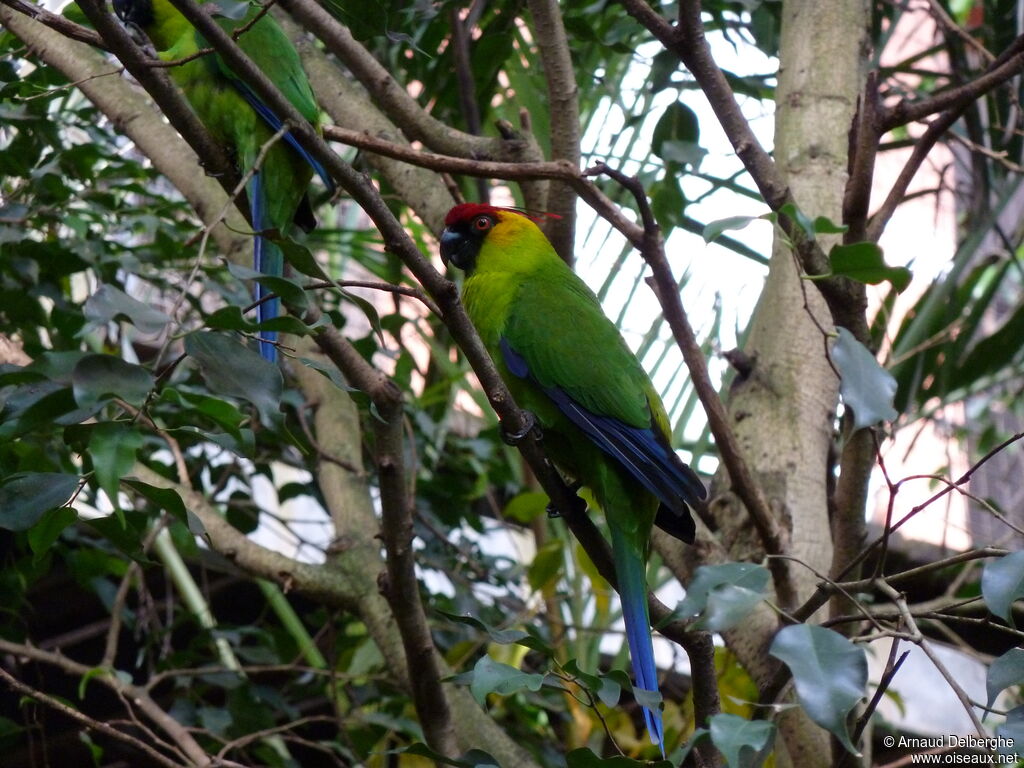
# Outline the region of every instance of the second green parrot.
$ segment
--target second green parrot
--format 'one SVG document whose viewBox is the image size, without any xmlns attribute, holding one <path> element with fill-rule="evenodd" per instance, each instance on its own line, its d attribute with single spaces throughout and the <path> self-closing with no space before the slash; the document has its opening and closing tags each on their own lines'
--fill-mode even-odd
<svg viewBox="0 0 1024 768">
<path fill-rule="evenodd" d="M 517 403 L 534 414 L 542 429 L 546 455 L 566 474 L 590 488 L 607 519 L 628 644 L 638 689 L 659 691 L 647 605 L 646 564 L 651 528 L 655 524 L 691 544 L 696 530 L 689 510 L 707 496 L 700 478 L 677 457 L 669 442 L 670 428 L 666 411 L 648 376 L 611 321 L 605 315 L 596 296 L 559 256 L 533 220 L 513 210 L 465 203 L 450 210 L 440 242 L 442 259 L 466 272 L 462 295 L 465 308 Z M 644 716 L 652 741 L 665 748 L 660 711 L 644 706 Z"/>
<path fill-rule="evenodd" d="M 333 182 L 323 167 L 288 133 L 268 148 L 261 162 L 257 163 L 261 151 L 282 127 L 282 121 L 242 80 L 237 77 L 218 54 L 207 54 L 168 68 L 172 76 L 211 135 L 226 148 L 242 174 L 251 173 L 246 189 L 252 226 L 255 230 L 254 263 L 256 271 L 273 276 L 283 275 L 284 261 L 281 249 L 261 233 L 286 235 L 293 223 L 308 232 L 316 225 L 307 191 L 314 171 L 332 191 Z M 228 33 L 241 29 L 236 42 L 309 122 L 317 125 L 320 111 L 294 46 L 270 15 L 261 15 L 260 6 L 254 6 L 238 19 L 216 17 L 217 23 Z M 144 31 L 164 61 L 188 59 L 209 44 L 168 0 L 113 0 L 114 10 L 124 23 Z M 280 308 L 276 298 L 264 298 L 271 292 L 257 283 L 255 297 L 262 300 L 256 313 L 261 323 L 276 317 Z M 260 353 L 266 360 L 277 360 L 276 331 L 261 331 Z"/>
</svg>

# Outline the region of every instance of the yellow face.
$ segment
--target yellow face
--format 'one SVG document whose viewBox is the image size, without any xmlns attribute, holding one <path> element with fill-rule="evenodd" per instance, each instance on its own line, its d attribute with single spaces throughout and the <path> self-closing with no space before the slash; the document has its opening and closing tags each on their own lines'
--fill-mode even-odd
<svg viewBox="0 0 1024 768">
<path fill-rule="evenodd" d="M 441 254 L 446 263 L 450 262 L 470 275 L 485 273 L 519 273 L 534 270 L 551 258 L 558 259 L 550 243 L 535 223 L 525 216 L 509 210 L 480 205 L 467 204 L 455 208 L 449 215 L 446 228 L 441 238 Z"/>
</svg>

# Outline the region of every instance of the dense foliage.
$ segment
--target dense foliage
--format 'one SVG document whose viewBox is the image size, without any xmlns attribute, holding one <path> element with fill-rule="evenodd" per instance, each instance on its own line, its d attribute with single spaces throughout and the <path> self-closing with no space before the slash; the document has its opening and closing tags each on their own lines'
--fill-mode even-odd
<svg viewBox="0 0 1024 768">
<path fill-rule="evenodd" d="M 261 360 L 254 346 L 246 223 L 117 58 L 79 40 L 111 41 L 79 6 L 30 22 L 24 2 L 0 4 L 0 742 L 12 765 L 422 765 L 443 754 L 451 765 L 595 765 L 661 757 L 646 739 L 627 675 L 615 593 L 600 575 L 600 556 L 545 513 L 549 503 L 520 454 L 506 443 L 449 307 L 426 275 L 433 264 L 442 215 L 457 198 L 546 204 L 553 241 L 576 246 L 577 263 L 663 389 L 677 446 L 723 497 L 731 488 L 676 339 L 644 282 L 646 269 L 609 210 L 621 216 L 639 205 L 626 187 L 569 174 L 523 178 L 510 165 L 559 159 L 581 169 L 600 159 L 637 177 L 666 240 L 675 276 L 725 398 L 750 361 L 720 354 L 743 343 L 751 307 L 730 293 L 738 281 L 758 291 L 767 268 L 766 223 L 786 226 L 791 250 L 843 231 L 840 213 L 765 202 L 735 153 L 719 139 L 699 84 L 633 11 L 611 2 L 327 5 L 349 47 L 291 23 L 316 93 L 351 145 L 376 139 L 435 153 L 421 167 L 344 145 L 345 137 L 326 133 L 354 175 L 338 200 L 317 191 L 319 228 L 285 243 L 289 276 L 267 282 L 289 309 L 275 324 L 289 349 L 280 368 Z M 704 529 L 701 547 L 653 551 L 649 578 L 677 610 L 662 616 L 668 758 L 746 765 L 773 752 L 778 714 L 770 705 L 789 679 L 814 733 L 834 735 L 836 753 L 871 750 L 856 706 L 870 689 L 861 639 L 888 630 L 912 644 L 937 631 L 955 632 L 957 614 L 983 623 L 989 635 L 964 641 L 1000 658 L 989 677 L 989 700 L 1024 681 L 1012 603 L 1023 594 L 1024 562 L 1008 552 L 1003 527 L 969 555 L 903 581 L 856 582 L 856 606 L 881 607 L 872 623 L 837 622 L 830 630 L 780 609 L 766 543 L 723 542 Z M 832 403 L 827 425 L 839 455 L 854 431 L 891 432 L 945 421 L 945 408 L 966 404 L 973 417 L 954 426 L 970 467 L 997 445 L 1012 451 L 1021 391 L 1019 66 L 997 89 L 967 99 L 953 130 L 969 183 L 959 185 L 960 245 L 952 262 L 920 291 L 911 278 L 913 254 L 883 254 L 866 234 L 831 254 L 829 273 L 802 282 L 813 292 L 822 278 L 880 285 L 867 333 L 832 333 L 845 411 Z M 911 11 L 886 4 L 874 10 L 875 60 L 882 101 L 928 100 L 995 67 L 955 26 L 972 23 L 968 10 L 948 6 L 931 54 L 945 64 L 931 72 L 916 53 L 894 66 L 878 66 L 892 28 Z M 703 20 L 717 56 L 733 46 L 777 67 L 781 2 L 706 2 Z M 978 44 L 1019 58 L 1012 2 L 976 4 Z M 723 73 L 750 113 L 774 108 L 773 70 Z M 776 676 L 756 676 L 736 647 L 743 632 L 771 623 L 758 652 Z M 904 565 L 875 548 L 862 577 L 890 576 Z M 978 501 L 1017 532 L 1022 515 L 998 496 Z M 950 615 L 923 618 L 906 607 L 941 594 Z M 894 124 L 881 151 L 904 149 L 918 129 Z M 936 499 L 954 488 L 953 466 L 915 468 L 936 476 Z M 675 670 L 703 665 L 713 674 L 713 695 Z M 574 133 L 552 98 L 568 95 L 580 116 Z M 597 214 L 576 200 L 582 185 L 609 205 Z M 505 166 L 469 175 L 443 158 Z M 306 0 L 282 6 L 311 29 Z M 1022 733 L 1013 709 L 1002 733 Z M 403 575 L 418 578 L 416 590 L 399 590 Z"/>
</svg>

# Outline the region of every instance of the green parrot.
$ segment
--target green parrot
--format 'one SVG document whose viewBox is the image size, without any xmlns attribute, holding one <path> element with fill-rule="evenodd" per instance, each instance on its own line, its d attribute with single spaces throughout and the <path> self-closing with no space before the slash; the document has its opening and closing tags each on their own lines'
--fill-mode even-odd
<svg viewBox="0 0 1024 768">
<path fill-rule="evenodd" d="M 242 175 L 254 170 L 245 188 L 254 232 L 254 264 L 256 271 L 273 276 L 283 275 L 284 261 L 280 248 L 260 234 L 274 230 L 285 236 L 293 223 L 308 232 L 316 225 L 308 195 L 309 184 L 315 171 L 333 193 L 334 185 L 326 170 L 289 133 L 270 147 L 259 167 L 255 168 L 260 151 L 281 127 L 283 123 L 253 91 L 233 73 L 218 54 L 207 54 L 168 69 L 210 134 L 228 150 Z M 244 27 L 236 42 L 308 121 L 318 125 L 320 111 L 294 46 L 269 14 L 254 20 L 262 9 L 253 5 L 240 19 L 218 18 L 217 23 L 228 33 Z M 186 58 L 209 45 L 169 0 L 113 0 L 115 12 L 126 25 L 138 28 L 148 36 L 162 60 L 173 61 Z M 271 363 L 277 359 L 276 331 L 261 331 L 260 354 Z M 278 316 L 279 302 L 274 298 L 261 301 L 256 315 L 261 323 Z M 272 292 L 257 283 L 255 291 L 257 301 Z"/>
<path fill-rule="evenodd" d="M 604 314 L 596 296 L 556 253 L 535 222 L 514 210 L 479 204 L 461 204 L 449 211 L 440 242 L 441 258 L 466 272 L 461 300 L 517 403 L 534 415 L 543 432 L 545 452 L 562 472 L 590 488 L 607 519 L 628 644 L 638 688 L 657 693 L 658 689 L 646 595 L 646 564 L 651 528 L 655 523 L 690 544 L 696 529 L 689 510 L 707 496 L 701 480 L 671 449 L 668 415 L 649 378 L 613 323 Z M 652 741 L 665 750 L 660 712 L 644 706 L 645 721 Z"/>
</svg>

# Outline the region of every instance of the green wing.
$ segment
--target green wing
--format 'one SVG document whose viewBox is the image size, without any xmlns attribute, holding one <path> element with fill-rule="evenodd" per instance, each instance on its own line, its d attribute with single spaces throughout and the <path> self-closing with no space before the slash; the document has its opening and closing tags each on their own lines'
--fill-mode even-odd
<svg viewBox="0 0 1024 768">
<path fill-rule="evenodd" d="M 692 542 L 694 533 L 688 510 L 707 495 L 699 477 L 675 455 L 668 440 L 667 416 L 646 374 L 614 325 L 603 313 L 595 296 L 578 277 L 560 265 L 558 270 L 546 268 L 521 286 L 498 344 L 505 364 L 512 376 L 532 382 L 571 424 L 684 522 L 679 532 L 684 540 Z M 576 466 L 575 470 L 586 483 L 592 468 Z"/>
<path fill-rule="evenodd" d="M 566 268 L 545 270 L 522 285 L 502 335 L 507 344 L 525 360 L 532 378 L 544 389 L 555 387 L 592 413 L 616 419 L 632 427 L 645 428 L 651 425 L 652 414 L 648 398 L 653 394 L 648 377 L 612 322 L 606 317 L 596 297 L 579 277 Z"/>
<path fill-rule="evenodd" d="M 238 36 L 237 41 L 239 46 L 286 97 L 301 115 L 315 125 L 319 116 L 319 110 L 296 49 L 280 27 L 271 17 L 265 15 Z M 241 20 L 218 18 L 217 22 L 228 34 L 247 26 L 259 12 L 259 8 L 252 8 Z M 240 87 L 245 88 L 220 56 L 215 56 L 221 74 Z M 206 46 L 205 41 L 197 32 L 197 45 Z"/>
</svg>

